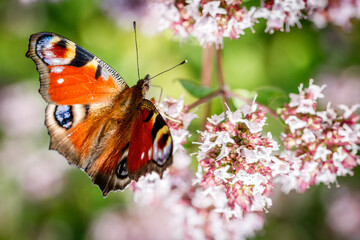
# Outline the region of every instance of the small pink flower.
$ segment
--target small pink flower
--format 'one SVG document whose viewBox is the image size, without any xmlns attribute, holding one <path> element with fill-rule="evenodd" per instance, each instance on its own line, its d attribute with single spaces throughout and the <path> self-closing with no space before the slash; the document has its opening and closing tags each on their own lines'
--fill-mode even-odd
<svg viewBox="0 0 360 240">
<path fill-rule="evenodd" d="M 302 85 L 299 88 L 299 94 L 290 94 L 291 102 L 281 110 L 281 117 L 287 125 L 286 131 L 282 135 L 283 144 L 286 149 L 284 155 L 289 162 L 293 170 L 288 175 L 279 177 L 276 181 L 282 183 L 284 192 L 294 189 L 300 192 L 304 192 L 312 185 L 322 183 L 328 184 L 336 182 L 337 176 L 343 176 L 348 174 L 352 174 L 352 169 L 360 163 L 360 159 L 356 154 L 359 149 L 360 137 L 360 124 L 356 124 L 360 117 L 356 112 L 360 105 L 359 104 L 349 107 L 342 105 L 339 106 L 340 110 L 332 108 L 329 103 L 325 111 L 317 111 L 317 100 L 324 97 L 322 91 L 326 86 L 318 86 L 313 84 L 313 80 L 310 80 L 309 87 L 304 89 Z M 309 103 L 306 111 L 298 111 L 299 107 L 304 105 L 304 101 Z"/>
<path fill-rule="evenodd" d="M 175 154 L 178 150 L 184 151 L 183 145 L 186 143 L 186 138 L 192 136 L 187 129 L 190 123 L 195 119 L 199 117 L 194 113 L 189 112 L 187 106 L 184 105 L 184 99 L 182 95 L 178 100 L 167 97 L 159 105 L 160 109 L 168 116 L 164 116 L 169 127 L 173 139 L 174 147 L 173 153 Z"/>
<path fill-rule="evenodd" d="M 264 126 L 266 119 L 265 115 L 262 111 L 257 109 L 257 105 L 254 103 L 251 105 L 246 105 L 234 112 L 227 110 L 225 119 L 223 114 L 209 118 L 204 131 L 200 132 L 202 137 L 197 155 L 199 163 L 198 181 L 202 187 L 204 192 L 211 194 L 221 195 L 226 196 L 216 198 L 223 203 L 216 207 L 216 211 L 224 213 L 230 218 L 240 218 L 253 211 L 262 211 L 272 205 L 272 201 L 269 197 L 272 191 L 273 185 L 271 181 L 274 175 L 289 171 L 287 163 L 276 157 L 273 153 L 278 149 L 278 145 L 272 138 L 270 132 L 266 137 L 261 134 L 262 127 Z"/>
<path fill-rule="evenodd" d="M 158 30 L 162 31 L 166 29 L 171 29 L 176 36 L 180 37 L 181 40 L 191 37 L 195 37 L 203 47 L 213 44 L 219 48 L 223 47 L 223 38 L 236 39 L 245 34 L 245 30 L 249 29 L 254 32 L 254 26 L 261 19 L 265 19 L 266 25 L 265 32 L 272 33 L 276 31 L 290 31 L 291 27 L 297 26 L 301 28 L 301 20 L 306 19 L 310 20 L 319 28 L 325 27 L 329 22 L 342 27 L 347 30 L 351 28 L 351 20 L 360 18 L 359 10 L 360 8 L 360 0 L 351 1 L 349 0 L 338 0 L 334 1 L 322 0 L 280 0 L 264 1 L 259 5 L 246 7 L 241 0 L 228 0 L 224 1 L 212 0 L 152 0 L 150 6 L 152 17 L 158 19 Z"/>
</svg>

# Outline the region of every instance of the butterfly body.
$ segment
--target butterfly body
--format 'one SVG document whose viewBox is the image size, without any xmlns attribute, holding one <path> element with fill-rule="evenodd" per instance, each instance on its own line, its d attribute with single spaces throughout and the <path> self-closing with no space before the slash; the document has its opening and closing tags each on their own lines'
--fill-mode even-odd
<svg viewBox="0 0 360 240">
<path fill-rule="evenodd" d="M 172 162 L 172 140 L 169 129 L 153 103 L 145 98 L 146 93 L 149 89 L 150 81 L 150 76 L 146 75 L 144 79 L 139 80 L 136 85 L 130 88 L 116 71 L 94 55 L 62 36 L 52 33 L 38 33 L 30 36 L 29 49 L 27 54 L 35 63 L 40 76 L 40 92 L 47 103 L 45 122 L 51 138 L 50 148 L 58 151 L 68 159 L 70 163 L 74 164 L 86 172 L 100 188 L 105 196 L 112 190 L 123 189 L 133 180 L 135 180 L 149 172 L 156 171 L 162 176 L 163 172 Z"/>
</svg>

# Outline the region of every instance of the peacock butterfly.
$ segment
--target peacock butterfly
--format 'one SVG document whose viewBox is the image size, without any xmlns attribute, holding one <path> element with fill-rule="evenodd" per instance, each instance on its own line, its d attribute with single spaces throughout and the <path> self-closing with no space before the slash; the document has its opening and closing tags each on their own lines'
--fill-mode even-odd
<svg viewBox="0 0 360 240">
<path fill-rule="evenodd" d="M 40 93 L 47 103 L 45 121 L 50 137 L 50 149 L 56 150 L 67 158 L 70 164 L 74 164 L 87 173 L 94 183 L 99 186 L 105 196 L 111 191 L 122 190 L 133 180 L 137 181 L 139 177 L 154 170 L 161 176 L 166 168 L 172 164 L 173 141 L 168 126 L 153 103 L 145 98 L 146 93 L 149 89 L 150 76 L 146 75 L 144 79 L 140 79 L 135 86 L 130 88 L 115 70 L 91 53 L 66 38 L 54 33 L 43 32 L 31 35 L 29 42 L 29 48 L 26 56 L 31 58 L 35 63 L 40 76 Z"/>
</svg>

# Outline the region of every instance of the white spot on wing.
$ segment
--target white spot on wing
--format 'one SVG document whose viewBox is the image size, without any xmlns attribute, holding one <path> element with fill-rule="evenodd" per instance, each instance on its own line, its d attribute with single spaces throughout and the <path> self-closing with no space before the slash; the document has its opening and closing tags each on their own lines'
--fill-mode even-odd
<svg viewBox="0 0 360 240">
<path fill-rule="evenodd" d="M 144 151 L 141 156 L 142 161 L 143 160 L 145 153 L 144 155 Z"/>
<path fill-rule="evenodd" d="M 103 80 L 107 81 L 109 77 L 109 73 L 106 71 L 108 70 L 106 70 L 103 68 L 102 67 L 101 76 L 105 79 Z"/>
<path fill-rule="evenodd" d="M 60 84 L 64 82 L 64 79 L 61 78 L 57 80 L 57 83 Z"/>
<path fill-rule="evenodd" d="M 148 158 L 151 159 L 152 148 L 150 148 L 148 152 Z"/>
<path fill-rule="evenodd" d="M 50 51 L 46 51 L 45 53 L 45 57 L 52 58 L 50 57 L 55 57 L 54 53 Z"/>
<path fill-rule="evenodd" d="M 51 59 L 45 59 L 45 61 L 47 60 L 50 65 L 53 65 L 66 64 L 66 62 L 60 58 L 53 58 Z"/>
<path fill-rule="evenodd" d="M 58 66 L 60 67 L 55 67 L 51 68 L 51 72 L 54 73 L 61 73 L 63 71 L 64 67 L 62 67 Z"/>
</svg>

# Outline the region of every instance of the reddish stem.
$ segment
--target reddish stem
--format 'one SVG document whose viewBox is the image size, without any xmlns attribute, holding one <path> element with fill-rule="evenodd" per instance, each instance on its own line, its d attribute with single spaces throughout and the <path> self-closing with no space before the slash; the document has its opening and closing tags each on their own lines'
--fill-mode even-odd
<svg viewBox="0 0 360 240">
<path fill-rule="evenodd" d="M 221 95 L 223 99 L 223 103 L 229 105 L 228 101 L 228 97 L 241 99 L 249 104 L 252 104 L 252 100 L 247 99 L 236 93 L 230 91 L 226 89 L 225 81 L 224 79 L 222 67 L 222 53 L 221 49 L 216 49 L 216 61 L 217 71 L 219 86 L 218 90 L 200 99 L 189 105 L 189 110 L 194 108 L 202 104 L 207 103 L 212 99 L 220 95 Z M 211 86 L 212 63 L 213 51 L 213 46 L 207 46 L 203 48 L 202 63 L 202 86 Z M 265 112 L 271 115 L 276 117 L 278 116 L 276 112 L 268 107 L 261 104 L 257 103 Z M 207 104 L 205 108 L 204 113 L 203 126 L 205 126 L 206 120 L 210 113 L 210 104 Z"/>
<path fill-rule="evenodd" d="M 220 88 L 223 92 L 222 94 L 223 100 L 223 104 L 225 104 L 229 106 L 228 100 L 225 91 L 225 84 L 222 67 L 222 51 L 221 49 L 217 49 L 216 52 L 216 59 L 217 71 L 219 86 L 219 90 Z M 225 110 L 225 107 L 224 108 Z"/>
<path fill-rule="evenodd" d="M 220 95 L 222 95 L 222 91 L 220 90 L 218 90 L 214 92 L 202 98 L 201 98 L 188 106 L 189 110 L 194 108 L 204 103 L 206 103 L 212 99 Z M 210 115 L 206 115 L 204 116 L 208 116 Z"/>
<path fill-rule="evenodd" d="M 212 74 L 212 63 L 213 47 L 210 45 L 203 48 L 202 59 L 202 74 L 201 79 L 203 87 L 204 86 L 210 87 L 211 86 Z"/>
</svg>

